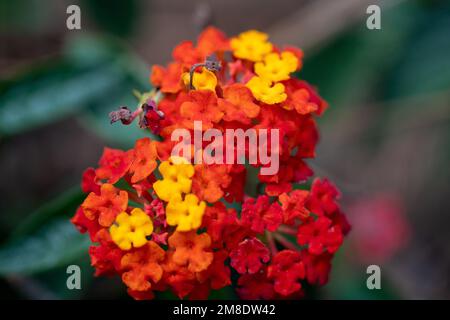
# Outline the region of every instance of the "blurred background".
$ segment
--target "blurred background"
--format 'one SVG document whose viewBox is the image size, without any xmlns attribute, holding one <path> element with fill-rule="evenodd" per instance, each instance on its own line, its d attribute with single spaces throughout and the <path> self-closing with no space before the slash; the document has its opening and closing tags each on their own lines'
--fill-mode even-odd
<svg viewBox="0 0 450 320">
<path fill-rule="evenodd" d="M 224 30 L 229 36 L 253 28 L 269 33 L 274 43 L 298 45 L 305 51 L 304 67 L 297 75 L 316 86 L 331 106 L 319 122 L 321 137 L 316 159 L 309 162 L 319 176 L 329 176 L 343 192 L 342 203 L 354 228 L 343 248 L 336 256 L 329 284 L 311 293 L 314 299 L 450 299 L 450 293 L 450 165 L 450 1 L 438 0 L 209 0 L 184 1 L 180 0 L 92 0 L 76 1 L 0 0 L 0 299 L 58 299 L 127 298 L 125 287 L 115 278 L 94 278 L 87 251 L 88 237 L 79 235 L 68 219 L 83 198 L 79 185 L 82 171 L 87 167 L 96 165 L 104 146 L 131 148 L 135 139 L 144 135 L 136 127 L 110 126 L 107 113 L 121 105 L 135 105 L 132 89 L 149 90 L 148 76 L 152 63 L 167 63 L 171 58 L 171 48 L 184 39 L 194 40 L 204 26 L 212 24 Z M 67 290 L 66 266 L 77 263 L 82 269 L 82 290 Z M 371 3 L 381 6 L 381 30 L 370 30 L 366 28 L 367 8 Z M 373 263 L 381 267 L 381 290 L 368 290 L 366 268 Z M 81 30 L 68 30 L 66 9 L 72 3 L 81 7 Z M 228 289 L 213 294 L 217 298 L 234 298 L 233 292 Z"/>
</svg>

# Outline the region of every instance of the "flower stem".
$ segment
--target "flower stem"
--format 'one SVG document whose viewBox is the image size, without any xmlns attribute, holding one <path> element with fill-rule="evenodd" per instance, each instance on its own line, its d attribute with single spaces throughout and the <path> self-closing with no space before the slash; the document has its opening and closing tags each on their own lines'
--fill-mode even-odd
<svg viewBox="0 0 450 320">
<path fill-rule="evenodd" d="M 276 240 L 286 248 L 291 250 L 298 251 L 299 251 L 299 249 L 295 244 L 291 242 L 283 236 L 279 234 L 275 233 L 273 236 L 275 239 Z"/>
<path fill-rule="evenodd" d="M 272 233 L 266 231 L 265 235 L 269 246 L 270 251 L 272 255 L 272 256 L 276 255 L 278 251 L 276 247 L 276 246 Z"/>
<path fill-rule="evenodd" d="M 297 230 L 294 228 L 287 226 L 283 225 L 278 228 L 278 231 L 289 235 L 295 235 L 297 234 Z"/>
</svg>

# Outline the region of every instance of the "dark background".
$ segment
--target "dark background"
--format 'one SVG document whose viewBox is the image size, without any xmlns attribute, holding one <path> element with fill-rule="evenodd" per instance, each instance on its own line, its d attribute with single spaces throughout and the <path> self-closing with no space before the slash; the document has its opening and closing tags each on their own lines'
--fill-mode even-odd
<svg viewBox="0 0 450 320">
<path fill-rule="evenodd" d="M 304 68 L 297 74 L 317 87 L 331 107 L 319 121 L 321 137 L 316 159 L 310 162 L 318 176 L 329 176 L 343 192 L 342 202 L 354 228 L 344 247 L 336 256 L 329 285 L 310 293 L 317 299 L 450 299 L 449 192 L 450 170 L 450 1 L 426 0 L 383 1 L 369 0 L 232 0 L 68 1 L 0 0 L 0 298 L 54 299 L 126 298 L 125 288 L 117 278 L 94 279 L 87 252 L 88 238 L 80 235 L 67 221 L 83 198 L 79 186 L 82 170 L 97 163 L 104 145 L 127 148 L 144 133 L 132 127 L 110 126 L 106 114 L 120 105 L 135 105 L 132 89 L 148 90 L 150 66 L 155 63 L 167 63 L 171 58 L 171 48 L 184 39 L 194 40 L 202 28 L 211 23 L 225 31 L 229 36 L 254 28 L 269 33 L 273 43 L 298 45 L 305 51 Z M 82 290 L 68 290 L 66 286 L 66 266 L 77 263 L 82 269 Z M 380 265 L 382 273 L 382 290 L 368 290 L 366 286 L 366 267 L 372 264 Z M 80 5 L 82 30 L 66 29 L 66 7 L 71 4 Z M 381 5 L 381 30 L 368 30 L 366 9 L 369 4 Z M 214 298 L 235 298 L 232 289 L 214 293 Z"/>
</svg>

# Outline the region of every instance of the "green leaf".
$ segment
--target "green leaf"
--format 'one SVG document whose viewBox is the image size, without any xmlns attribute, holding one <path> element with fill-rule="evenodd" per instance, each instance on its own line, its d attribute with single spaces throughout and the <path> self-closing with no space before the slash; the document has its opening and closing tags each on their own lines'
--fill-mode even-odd
<svg viewBox="0 0 450 320">
<path fill-rule="evenodd" d="M 400 62 L 390 73 L 386 81 L 386 96 L 390 99 L 395 99 L 413 96 L 417 96 L 447 90 L 450 86 L 450 39 L 449 35 L 450 29 L 450 5 L 446 5 L 425 7 L 414 31 L 414 36 L 408 44 L 402 50 L 403 55 Z"/>
<path fill-rule="evenodd" d="M 78 259 L 87 252 L 89 241 L 88 237 L 80 234 L 70 222 L 70 217 L 75 213 L 76 209 L 80 204 L 84 196 L 78 185 L 66 191 L 59 196 L 48 202 L 28 216 L 12 233 L 9 241 L 0 247 L 0 274 L 32 274 L 52 269 L 56 267 L 64 265 Z"/>
<path fill-rule="evenodd" d="M 16 134 L 38 126 L 41 126 L 74 114 L 80 111 L 88 101 L 109 89 L 121 80 L 120 71 L 113 65 L 101 65 L 93 67 L 82 67 L 70 65 L 64 61 L 43 72 L 39 71 L 28 75 L 24 78 L 20 78 L 8 84 L 0 84 L 0 133 L 8 135 Z"/>
<path fill-rule="evenodd" d="M 0 275 L 23 274 L 32 274 L 44 271 L 70 263 L 78 258 L 87 251 L 89 244 L 89 237 L 80 234 L 68 219 L 61 218 L 45 225 L 38 231 L 30 235 L 15 241 L 10 242 L 0 247 Z"/>
<path fill-rule="evenodd" d="M 27 216 L 16 229 L 11 232 L 10 240 L 15 240 L 26 236 L 39 229 L 41 226 L 58 217 L 64 217 L 68 218 L 73 215 L 85 196 L 78 185 L 63 192 L 62 194 L 47 202 L 39 208 Z"/>
<path fill-rule="evenodd" d="M 141 13 L 139 0 L 129 0 L 125 1 L 117 0 L 82 0 L 82 7 L 86 9 L 87 13 L 103 31 L 111 33 L 120 36 L 130 36 L 135 29 L 136 23 Z"/>
<path fill-rule="evenodd" d="M 85 109 L 90 107 L 98 110 L 103 118 L 108 119 L 107 109 L 110 111 L 117 108 L 117 102 L 111 99 L 111 95 L 127 95 L 132 99 L 132 89 L 136 88 L 145 91 L 148 85 L 143 74 L 148 69 L 135 57 L 128 53 L 126 48 L 122 44 L 108 38 L 101 38 L 90 36 L 82 36 L 71 39 L 66 46 L 65 55 L 60 59 L 44 63 L 34 66 L 24 74 L 17 75 L 11 79 L 0 81 L 0 135 L 11 135 L 23 132 L 70 116 L 82 114 Z M 110 100 L 104 100 L 108 95 Z"/>
<path fill-rule="evenodd" d="M 376 94 L 378 85 L 383 82 L 383 78 L 399 58 L 399 53 L 409 40 L 417 23 L 416 18 L 420 15 L 421 9 L 412 1 L 398 4 L 383 8 L 382 30 L 368 30 L 364 20 L 358 22 L 353 26 L 324 46 L 318 51 L 306 57 L 303 69 L 299 72 L 298 76 L 308 81 L 319 88 L 319 93 L 329 102 L 331 107 L 327 112 L 340 112 L 373 98 Z M 338 118 L 329 114 L 324 118 L 333 120 Z"/>
</svg>

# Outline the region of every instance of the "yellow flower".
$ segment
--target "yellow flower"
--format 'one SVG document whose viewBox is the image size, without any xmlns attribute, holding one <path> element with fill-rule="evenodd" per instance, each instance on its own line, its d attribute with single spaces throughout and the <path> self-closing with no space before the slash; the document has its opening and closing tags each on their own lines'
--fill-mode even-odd
<svg viewBox="0 0 450 320">
<path fill-rule="evenodd" d="M 291 73 L 295 71 L 298 67 L 299 62 L 297 57 L 292 53 L 288 51 L 285 51 L 280 54 L 276 53 L 271 53 L 265 56 L 263 61 L 255 64 L 255 73 L 262 78 L 269 80 L 273 82 L 277 82 L 289 79 Z"/>
<path fill-rule="evenodd" d="M 254 97 L 258 100 L 267 104 L 274 104 L 282 102 L 287 99 L 287 95 L 285 92 L 285 86 L 281 83 L 277 83 L 273 85 L 271 81 L 260 77 L 254 76 L 246 85 L 251 91 Z"/>
<path fill-rule="evenodd" d="M 132 246 L 136 248 L 141 247 L 147 243 L 147 236 L 151 235 L 153 231 L 153 224 L 149 216 L 144 211 L 139 208 L 134 208 L 130 214 L 123 212 L 116 217 L 115 224 L 112 225 L 110 229 L 111 239 L 123 250 L 129 250 Z"/>
<path fill-rule="evenodd" d="M 153 185 L 153 188 L 159 198 L 167 202 L 174 196 L 181 196 L 181 193 L 189 193 L 191 190 L 192 183 L 191 179 L 194 174 L 194 166 L 181 157 L 172 157 L 167 161 L 163 161 L 160 165 L 158 169 L 164 179 L 156 181 Z"/>
<path fill-rule="evenodd" d="M 193 87 L 197 90 L 208 90 L 215 91 L 215 87 L 217 86 L 217 79 L 214 73 L 203 67 L 201 72 L 194 72 L 193 77 Z M 182 76 L 183 81 L 186 86 L 189 86 L 190 82 L 190 74 L 189 72 L 185 72 Z"/>
<path fill-rule="evenodd" d="M 241 59 L 245 59 L 256 62 L 261 61 L 266 54 L 270 53 L 273 49 L 273 45 L 268 41 L 268 35 L 264 33 L 254 30 L 249 30 L 251 31 L 244 32 L 235 37 L 231 39 L 230 44 L 233 51 L 234 56 Z"/>
<path fill-rule="evenodd" d="M 177 226 L 177 231 L 184 232 L 199 228 L 202 222 L 202 218 L 205 211 L 206 205 L 205 201 L 200 201 L 196 195 L 192 194 L 186 194 L 184 201 L 179 194 L 171 198 L 171 199 L 167 205 L 166 210 L 166 218 L 168 225 Z"/>
</svg>

